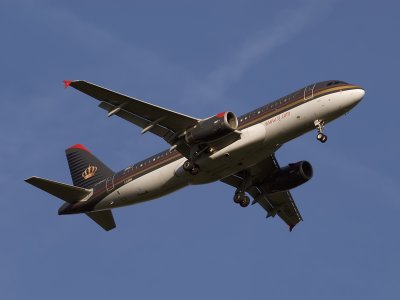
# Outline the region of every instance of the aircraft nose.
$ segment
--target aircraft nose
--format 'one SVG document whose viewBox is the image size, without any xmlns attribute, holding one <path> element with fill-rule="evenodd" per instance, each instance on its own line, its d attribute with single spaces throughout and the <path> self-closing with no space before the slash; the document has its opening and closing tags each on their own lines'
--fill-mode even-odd
<svg viewBox="0 0 400 300">
<path fill-rule="evenodd" d="M 365 94 L 365 90 L 363 88 L 359 87 L 355 89 L 353 89 L 348 91 L 347 94 L 344 106 L 348 108 L 346 109 L 350 109 L 357 105 L 363 98 Z"/>
<path fill-rule="evenodd" d="M 361 101 L 365 95 L 365 91 L 364 89 L 360 87 L 359 89 L 355 89 L 354 92 L 354 96 L 356 104 L 357 103 Z"/>
</svg>

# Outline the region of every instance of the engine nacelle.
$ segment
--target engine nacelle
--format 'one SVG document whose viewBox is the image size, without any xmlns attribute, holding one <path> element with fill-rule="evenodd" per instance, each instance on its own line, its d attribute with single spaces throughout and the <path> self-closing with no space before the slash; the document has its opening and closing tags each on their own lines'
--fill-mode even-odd
<svg viewBox="0 0 400 300">
<path fill-rule="evenodd" d="M 287 191 L 296 187 L 306 182 L 312 178 L 313 174 L 313 169 L 311 164 L 307 161 L 301 161 L 299 162 L 290 164 L 287 166 L 280 169 L 275 172 L 264 182 L 263 186 L 267 194 L 268 193 L 273 193 L 278 192 Z"/>
<path fill-rule="evenodd" d="M 214 141 L 227 135 L 237 129 L 238 125 L 238 120 L 236 115 L 232 112 L 223 112 L 207 119 L 200 121 L 198 124 L 188 131 L 185 138 L 190 145 L 195 144 Z"/>
</svg>

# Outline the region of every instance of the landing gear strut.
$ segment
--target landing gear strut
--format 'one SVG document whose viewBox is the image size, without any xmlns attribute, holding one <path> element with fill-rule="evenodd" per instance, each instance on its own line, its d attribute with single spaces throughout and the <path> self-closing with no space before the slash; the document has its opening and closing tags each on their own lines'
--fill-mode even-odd
<svg viewBox="0 0 400 300">
<path fill-rule="evenodd" d="M 325 143 L 326 142 L 328 138 L 323 132 L 324 127 L 325 123 L 323 120 L 316 120 L 315 119 L 314 124 L 318 131 L 317 138 L 321 143 Z"/>
</svg>

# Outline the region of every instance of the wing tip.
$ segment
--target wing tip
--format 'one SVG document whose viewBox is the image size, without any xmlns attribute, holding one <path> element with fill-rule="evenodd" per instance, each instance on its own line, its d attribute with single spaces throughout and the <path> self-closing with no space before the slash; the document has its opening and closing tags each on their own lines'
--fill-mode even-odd
<svg viewBox="0 0 400 300">
<path fill-rule="evenodd" d="M 31 176 L 31 177 L 24 179 L 24 181 L 31 184 L 31 182 L 32 182 L 36 179 L 34 178 L 38 178 L 35 176 Z"/>
<path fill-rule="evenodd" d="M 73 81 L 69 80 L 63 80 L 64 86 L 64 88 L 68 88 L 71 84 Z"/>
</svg>

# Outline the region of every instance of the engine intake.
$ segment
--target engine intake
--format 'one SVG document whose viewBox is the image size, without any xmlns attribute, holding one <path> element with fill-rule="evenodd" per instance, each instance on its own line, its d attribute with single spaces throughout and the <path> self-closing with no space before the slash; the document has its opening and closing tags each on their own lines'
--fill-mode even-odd
<svg viewBox="0 0 400 300">
<path fill-rule="evenodd" d="M 311 164 L 307 161 L 298 161 L 300 162 L 290 164 L 287 166 L 280 169 L 275 172 L 264 182 L 263 187 L 267 193 L 272 193 L 286 191 L 294 188 L 299 186 L 303 184 L 312 178 L 313 174 L 313 169 Z"/>
<path fill-rule="evenodd" d="M 201 121 L 188 132 L 185 137 L 186 141 L 190 144 L 194 144 L 214 141 L 227 135 L 237 129 L 238 125 L 238 120 L 236 115 L 232 112 L 223 112 L 207 119 Z"/>
</svg>

